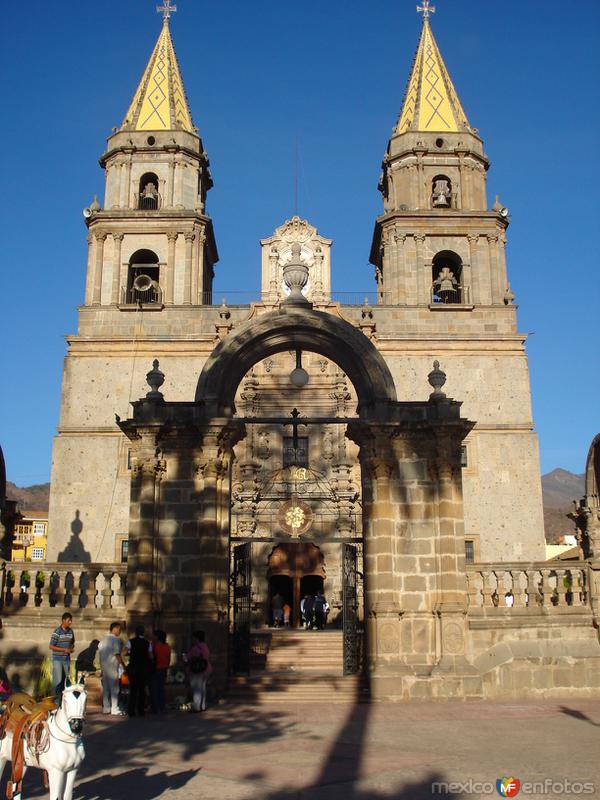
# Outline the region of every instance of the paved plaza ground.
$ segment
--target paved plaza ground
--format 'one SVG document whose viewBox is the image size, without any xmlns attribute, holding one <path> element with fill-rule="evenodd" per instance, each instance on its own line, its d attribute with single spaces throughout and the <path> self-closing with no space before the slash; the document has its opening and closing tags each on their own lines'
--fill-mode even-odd
<svg viewBox="0 0 600 800">
<path fill-rule="evenodd" d="M 465 702 L 355 705 L 237 706 L 226 704 L 211 708 L 204 714 L 177 713 L 131 720 L 91 714 L 86 725 L 86 758 L 73 796 L 77 800 L 180 800 L 389 800 L 417 800 L 435 797 L 457 798 L 499 797 L 494 784 L 499 776 L 514 776 L 522 782 L 555 780 L 554 791 L 519 792 L 518 797 L 568 798 L 582 795 L 560 787 L 563 781 L 594 781 L 596 796 L 600 795 L 600 701 L 562 701 L 546 702 Z M 24 799 L 47 797 L 40 788 L 39 771 L 29 770 L 24 787 Z M 462 784 L 449 793 L 436 793 L 431 784 L 442 781 Z M 6 796 L 2 780 L 0 797 Z M 473 786 L 476 781 L 489 786 Z"/>
</svg>

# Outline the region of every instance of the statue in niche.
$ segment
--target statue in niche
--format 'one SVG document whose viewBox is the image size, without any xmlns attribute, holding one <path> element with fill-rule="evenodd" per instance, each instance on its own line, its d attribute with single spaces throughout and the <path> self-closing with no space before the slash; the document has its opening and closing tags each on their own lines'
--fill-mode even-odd
<svg viewBox="0 0 600 800">
<path fill-rule="evenodd" d="M 449 267 L 443 267 L 440 271 L 434 283 L 434 292 L 439 297 L 441 302 L 448 303 L 455 301 L 458 297 L 458 281 Z"/>
<path fill-rule="evenodd" d="M 332 432 L 330 430 L 326 430 L 323 438 L 322 455 L 323 459 L 327 461 L 332 460 L 334 453 Z"/>
<path fill-rule="evenodd" d="M 268 460 L 271 455 L 270 441 L 268 433 L 264 431 L 260 431 L 258 438 L 258 444 L 257 453 L 258 457 L 262 460 Z"/>
<path fill-rule="evenodd" d="M 451 188 L 449 180 L 446 178 L 439 178 L 434 181 L 432 197 L 432 204 L 434 208 L 444 207 L 447 208 L 451 206 Z"/>
</svg>

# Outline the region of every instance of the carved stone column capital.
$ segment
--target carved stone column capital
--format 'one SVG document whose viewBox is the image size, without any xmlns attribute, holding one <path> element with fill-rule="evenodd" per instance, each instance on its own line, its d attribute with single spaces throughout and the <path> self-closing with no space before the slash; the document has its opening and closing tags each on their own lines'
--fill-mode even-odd
<svg viewBox="0 0 600 800">
<path fill-rule="evenodd" d="M 114 233 L 113 232 L 112 237 L 115 242 L 122 242 L 124 238 L 124 234 L 122 233 Z"/>
<path fill-rule="evenodd" d="M 180 234 L 177 232 L 172 232 L 170 231 L 166 233 L 167 239 L 170 242 L 176 242 Z"/>
<path fill-rule="evenodd" d="M 424 234 L 413 234 L 414 241 L 418 244 L 424 244 L 426 240 L 426 235 Z"/>
<path fill-rule="evenodd" d="M 108 234 L 104 232 L 98 232 L 94 234 L 94 235 L 97 242 L 105 242 L 106 239 Z"/>
<path fill-rule="evenodd" d="M 486 234 L 486 236 L 487 240 L 490 245 L 495 244 L 497 244 L 499 240 L 499 235 L 497 234 Z"/>
<path fill-rule="evenodd" d="M 195 240 L 196 236 L 196 234 L 192 232 L 185 232 L 184 235 L 185 240 L 187 243 L 191 243 Z"/>
<path fill-rule="evenodd" d="M 468 241 L 470 245 L 477 245 L 479 241 L 480 235 L 478 234 L 468 234 L 467 237 Z"/>
</svg>

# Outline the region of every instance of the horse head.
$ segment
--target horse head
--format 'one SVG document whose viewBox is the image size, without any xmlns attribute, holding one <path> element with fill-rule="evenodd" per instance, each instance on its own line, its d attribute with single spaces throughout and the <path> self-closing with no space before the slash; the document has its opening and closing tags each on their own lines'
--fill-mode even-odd
<svg viewBox="0 0 600 800">
<path fill-rule="evenodd" d="M 61 708 L 68 722 L 71 732 L 75 735 L 81 734 L 85 717 L 87 695 L 84 684 L 83 677 L 80 682 L 72 684 L 68 678 L 63 689 Z"/>
</svg>

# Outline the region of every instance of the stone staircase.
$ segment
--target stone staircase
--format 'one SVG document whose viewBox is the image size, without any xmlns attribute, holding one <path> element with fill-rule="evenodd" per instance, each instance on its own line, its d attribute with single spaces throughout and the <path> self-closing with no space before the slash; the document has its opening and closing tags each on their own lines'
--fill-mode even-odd
<svg viewBox="0 0 600 800">
<path fill-rule="evenodd" d="M 230 679 L 228 696 L 232 701 L 248 703 L 285 702 L 291 703 L 318 702 L 342 702 L 347 703 L 367 700 L 368 696 L 361 675 L 343 676 L 343 640 L 341 631 L 307 631 L 300 629 L 274 629 L 254 632 L 251 639 L 251 671 L 249 676 L 234 676 Z"/>
</svg>

